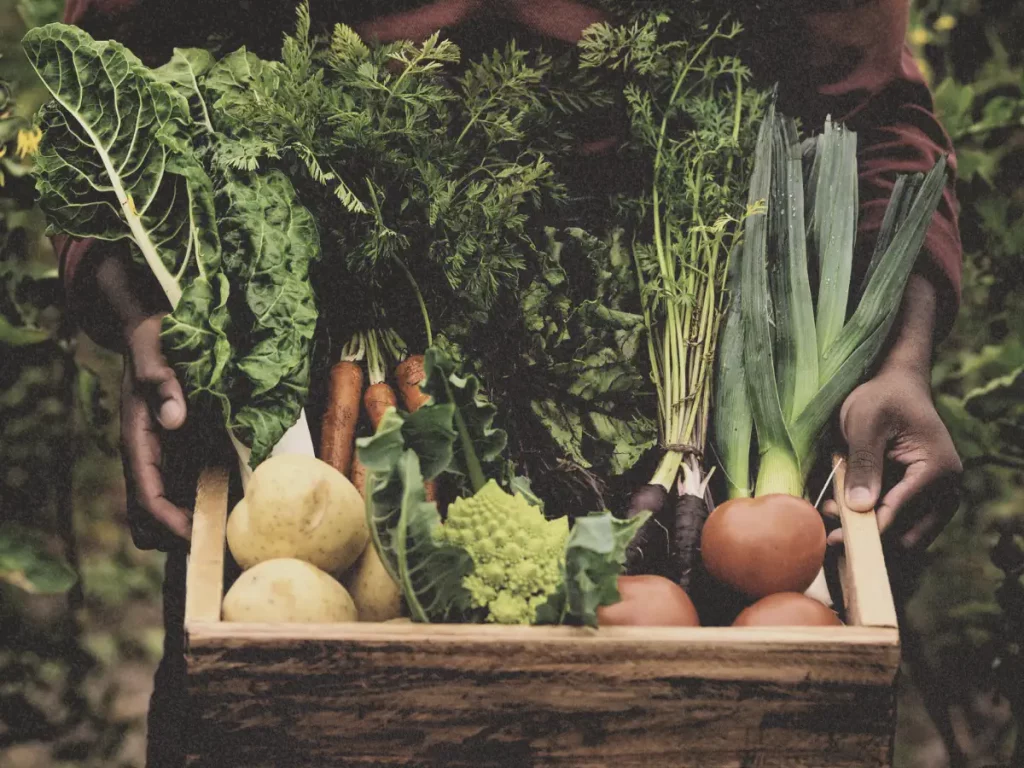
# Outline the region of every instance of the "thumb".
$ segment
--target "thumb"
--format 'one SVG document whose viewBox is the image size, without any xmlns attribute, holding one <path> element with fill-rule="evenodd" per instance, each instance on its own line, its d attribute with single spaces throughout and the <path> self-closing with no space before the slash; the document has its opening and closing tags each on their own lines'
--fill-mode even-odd
<svg viewBox="0 0 1024 768">
<path fill-rule="evenodd" d="M 185 422 L 187 407 L 183 392 L 174 371 L 167 362 L 162 352 L 160 342 L 160 332 L 162 317 L 158 315 L 145 319 L 132 333 L 129 339 L 129 348 L 135 382 L 163 429 L 176 430 Z"/>
<path fill-rule="evenodd" d="M 873 509 L 881 493 L 883 467 L 888 436 L 880 419 L 846 412 L 843 419 L 842 430 L 848 445 L 848 452 L 845 488 L 846 505 L 853 511 L 866 512 Z"/>
</svg>

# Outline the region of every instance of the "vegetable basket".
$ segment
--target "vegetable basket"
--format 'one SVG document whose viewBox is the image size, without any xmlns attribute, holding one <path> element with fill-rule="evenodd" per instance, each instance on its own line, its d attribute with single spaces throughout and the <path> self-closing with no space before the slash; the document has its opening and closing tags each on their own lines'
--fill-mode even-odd
<svg viewBox="0 0 1024 768">
<path fill-rule="evenodd" d="M 230 623 L 221 620 L 226 560 L 225 531 L 229 505 L 228 470 L 218 466 L 205 469 L 199 480 L 188 574 L 185 618 L 187 667 L 193 723 L 189 729 L 189 765 L 206 767 L 357 766 L 612 766 L 622 768 L 760 766 L 865 767 L 889 765 L 895 718 L 894 684 L 900 655 L 896 616 L 874 515 L 841 510 L 846 546 L 839 568 L 848 626 L 805 628 L 587 628 L 373 623 L 303 625 Z M 842 471 L 837 472 L 837 498 L 842 498 Z"/>
</svg>

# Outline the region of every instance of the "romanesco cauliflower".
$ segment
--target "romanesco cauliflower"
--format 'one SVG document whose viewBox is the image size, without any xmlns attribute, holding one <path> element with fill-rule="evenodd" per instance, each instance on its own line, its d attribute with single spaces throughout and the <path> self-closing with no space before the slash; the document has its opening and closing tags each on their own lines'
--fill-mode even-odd
<svg viewBox="0 0 1024 768">
<path fill-rule="evenodd" d="M 457 499 L 449 508 L 446 522 L 440 536 L 449 543 L 460 547 L 468 553 L 474 564 L 474 571 L 462 580 L 476 607 L 488 608 L 487 621 L 504 624 L 529 624 L 535 621 L 536 611 L 561 584 L 561 571 L 569 529 L 567 519 L 547 520 L 540 509 L 528 503 L 521 494 L 509 495 L 494 480 L 490 480 L 472 497 Z"/>
</svg>

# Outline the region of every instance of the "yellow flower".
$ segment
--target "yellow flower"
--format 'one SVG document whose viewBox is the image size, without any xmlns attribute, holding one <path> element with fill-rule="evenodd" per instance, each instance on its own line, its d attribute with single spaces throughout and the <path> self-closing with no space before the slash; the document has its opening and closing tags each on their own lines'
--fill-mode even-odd
<svg viewBox="0 0 1024 768">
<path fill-rule="evenodd" d="M 931 33 L 922 27 L 917 27 L 912 30 L 909 35 L 910 41 L 913 45 L 920 46 L 928 44 L 931 40 Z"/>
<path fill-rule="evenodd" d="M 923 57 L 917 57 L 915 60 L 919 68 L 926 83 L 931 87 L 933 84 L 933 73 L 929 64 Z"/>
<path fill-rule="evenodd" d="M 24 159 L 29 156 L 37 153 L 42 136 L 42 132 L 39 127 L 35 126 L 30 129 L 19 129 L 17 136 L 17 142 L 16 153 L 20 159 Z"/>
<path fill-rule="evenodd" d="M 946 32 L 952 30 L 957 24 L 957 20 L 952 14 L 941 14 L 936 20 L 933 25 L 935 30 L 941 32 Z"/>
</svg>

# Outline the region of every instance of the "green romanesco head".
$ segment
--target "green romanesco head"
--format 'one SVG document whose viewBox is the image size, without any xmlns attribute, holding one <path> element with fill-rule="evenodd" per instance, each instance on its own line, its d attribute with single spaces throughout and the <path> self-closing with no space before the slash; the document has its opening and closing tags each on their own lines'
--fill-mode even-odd
<svg viewBox="0 0 1024 768">
<path fill-rule="evenodd" d="M 446 541 L 465 550 L 474 562 L 474 571 L 463 581 L 476 606 L 488 608 L 488 621 L 505 624 L 530 624 L 535 620 L 536 610 L 560 584 L 567 537 L 569 532 L 567 519 L 547 520 L 540 509 L 532 505 L 520 494 L 510 495 L 491 479 L 480 491 L 468 498 L 457 499 L 449 508 L 442 535 Z"/>
</svg>

